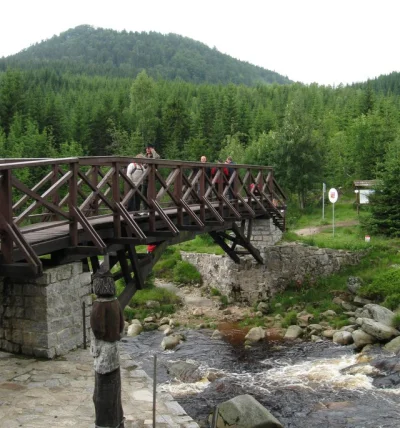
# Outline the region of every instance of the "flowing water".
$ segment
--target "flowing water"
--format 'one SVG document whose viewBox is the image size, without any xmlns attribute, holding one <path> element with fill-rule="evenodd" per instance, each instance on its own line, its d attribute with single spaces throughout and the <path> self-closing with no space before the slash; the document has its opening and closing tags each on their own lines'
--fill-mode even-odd
<svg viewBox="0 0 400 428">
<path fill-rule="evenodd" d="M 316 427 L 359 428 L 400 427 L 400 358 L 378 351 L 367 358 L 355 353 L 350 347 L 338 346 L 329 341 L 317 343 L 277 341 L 271 337 L 247 350 L 243 346 L 244 333 L 231 325 L 221 326 L 225 337 L 220 340 L 211 339 L 212 330 L 184 330 L 186 339 L 172 351 L 163 351 L 160 344 L 164 336 L 161 332 L 146 332 L 134 338 L 124 338 L 122 345 L 132 357 L 149 375 L 153 376 L 153 355 L 157 354 L 157 378 L 159 389 L 170 392 L 190 416 L 202 426 L 208 426 L 207 417 L 215 405 L 241 394 L 250 394 L 266 407 L 285 427 L 312 428 Z M 197 363 L 182 371 L 179 380 L 171 374 L 171 365 L 176 361 Z"/>
</svg>

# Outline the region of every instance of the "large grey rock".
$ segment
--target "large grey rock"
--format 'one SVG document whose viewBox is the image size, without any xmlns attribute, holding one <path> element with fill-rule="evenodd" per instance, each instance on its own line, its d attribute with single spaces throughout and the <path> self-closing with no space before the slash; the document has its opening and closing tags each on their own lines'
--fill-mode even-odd
<svg viewBox="0 0 400 428">
<path fill-rule="evenodd" d="M 269 307 L 268 303 L 264 302 L 260 302 L 257 307 L 257 311 L 259 311 L 263 313 L 264 314 L 268 314 L 269 312 Z"/>
<path fill-rule="evenodd" d="M 172 349 L 176 347 L 181 341 L 182 340 L 182 336 L 178 334 L 172 334 L 172 335 L 165 337 L 164 338 L 161 343 L 161 347 L 165 350 L 168 349 Z"/>
<path fill-rule="evenodd" d="M 377 322 L 371 319 L 363 318 L 361 326 L 362 330 L 380 340 L 387 340 L 393 337 L 399 336 L 400 334 L 397 330 L 382 323 Z"/>
<path fill-rule="evenodd" d="M 238 396 L 219 405 L 218 409 L 217 428 L 233 427 L 238 428 L 283 428 L 282 424 L 264 407 L 255 399 L 247 394 L 245 395 Z"/>
<path fill-rule="evenodd" d="M 252 327 L 245 337 L 245 339 L 251 342 L 257 342 L 263 340 L 265 337 L 265 330 L 260 327 Z"/>
<path fill-rule="evenodd" d="M 367 333 L 361 329 L 358 329 L 352 333 L 353 340 L 355 345 L 357 349 L 361 349 L 362 348 L 366 345 L 375 343 L 377 340 L 375 337 Z"/>
<path fill-rule="evenodd" d="M 206 374 L 200 369 L 200 363 L 192 360 L 187 361 L 174 361 L 166 363 L 167 367 L 167 370 L 170 375 L 183 382 L 187 382 L 191 383 L 200 381 Z"/>
<path fill-rule="evenodd" d="M 346 331 L 338 331 L 334 333 L 333 338 L 333 342 L 342 345 L 347 345 L 353 343 L 353 338 L 351 333 Z"/>
<path fill-rule="evenodd" d="M 400 352 L 400 336 L 397 337 L 393 339 L 384 346 L 384 349 L 390 352 L 396 353 L 396 354 Z"/>
<path fill-rule="evenodd" d="M 134 337 L 140 334 L 143 330 L 143 329 L 142 325 L 134 323 L 135 324 L 132 324 L 128 327 L 127 334 L 128 337 Z"/>
<path fill-rule="evenodd" d="M 392 325 L 393 319 L 395 315 L 393 312 L 386 308 L 382 306 L 375 304 L 368 304 L 364 306 L 365 311 L 366 310 L 371 314 L 371 318 L 376 321 L 380 323 L 384 324 L 390 327 L 392 327 Z"/>
<path fill-rule="evenodd" d="M 284 337 L 286 339 L 295 339 L 301 336 L 302 336 L 303 332 L 302 328 L 300 326 L 294 325 L 290 325 L 287 330 Z"/>
</svg>

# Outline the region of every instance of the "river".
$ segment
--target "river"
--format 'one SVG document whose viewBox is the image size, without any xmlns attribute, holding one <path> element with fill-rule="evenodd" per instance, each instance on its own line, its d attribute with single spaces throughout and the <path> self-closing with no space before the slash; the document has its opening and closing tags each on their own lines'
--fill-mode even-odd
<svg viewBox="0 0 400 428">
<path fill-rule="evenodd" d="M 261 403 L 287 428 L 319 428 L 323 427 L 346 428 L 379 428 L 400 426 L 400 357 L 384 353 L 380 350 L 372 351 L 368 357 L 355 353 L 351 347 L 338 346 L 327 340 L 319 343 L 275 340 L 271 337 L 247 350 L 243 344 L 244 332 L 227 325 L 222 327 L 224 338 L 219 340 L 211 339 L 212 330 L 183 330 L 187 339 L 171 351 L 163 351 L 160 344 L 164 336 L 162 332 L 145 332 L 134 338 L 124 338 L 121 344 L 139 366 L 153 377 L 153 355 L 157 354 L 157 375 L 158 389 L 170 392 L 192 418 L 204 427 L 208 426 L 207 417 L 215 405 L 241 394 L 251 394 Z M 196 372 L 205 375 L 200 379 L 191 379 L 191 370 L 179 380 L 169 374 L 171 363 L 178 361 L 194 361 L 199 366 Z M 209 382 L 205 376 L 213 372 L 213 381 Z"/>
</svg>

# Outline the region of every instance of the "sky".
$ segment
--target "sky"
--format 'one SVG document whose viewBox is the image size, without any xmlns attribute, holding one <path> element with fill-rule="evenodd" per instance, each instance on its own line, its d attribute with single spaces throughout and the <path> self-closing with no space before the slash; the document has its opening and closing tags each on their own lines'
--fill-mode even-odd
<svg viewBox="0 0 400 428">
<path fill-rule="evenodd" d="M 36 43 L 83 24 L 120 31 L 152 31 L 164 34 L 173 33 L 194 39 L 233 57 L 279 73 L 295 81 L 325 85 L 351 84 L 400 70 L 400 56 L 398 52 L 398 17 L 400 10 L 400 0 L 299 0 L 79 0 L 10 0 L 2 3 L 0 26 L 0 57 L 14 54 Z"/>
</svg>

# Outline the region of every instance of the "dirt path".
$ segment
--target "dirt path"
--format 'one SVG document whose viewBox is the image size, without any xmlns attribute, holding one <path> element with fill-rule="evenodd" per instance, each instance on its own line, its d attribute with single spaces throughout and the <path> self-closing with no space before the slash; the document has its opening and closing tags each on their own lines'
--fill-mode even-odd
<svg viewBox="0 0 400 428">
<path fill-rule="evenodd" d="M 323 226 L 314 226 L 297 230 L 295 230 L 295 233 L 300 236 L 308 236 L 313 235 L 319 233 L 324 230 L 331 229 L 332 229 L 332 225 L 325 225 Z M 359 225 L 359 221 L 357 220 L 347 220 L 349 221 L 335 222 L 335 227 L 343 227 L 354 226 Z"/>
</svg>

